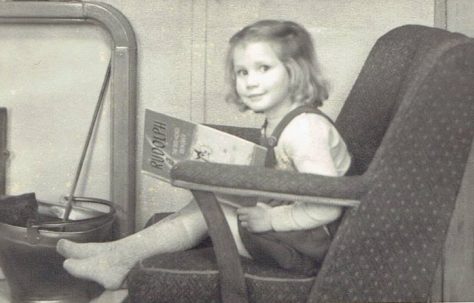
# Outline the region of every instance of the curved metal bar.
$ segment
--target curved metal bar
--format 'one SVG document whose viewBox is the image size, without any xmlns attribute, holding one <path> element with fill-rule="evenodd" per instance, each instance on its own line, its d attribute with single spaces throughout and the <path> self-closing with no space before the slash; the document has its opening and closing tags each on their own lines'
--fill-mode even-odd
<svg viewBox="0 0 474 303">
<path fill-rule="evenodd" d="M 113 41 L 112 52 L 112 77 L 111 81 L 112 119 L 112 136 L 111 195 L 116 208 L 119 225 L 119 236 L 123 237 L 133 232 L 135 227 L 136 175 L 136 107 L 137 83 L 137 47 L 135 35 L 132 26 L 122 13 L 110 5 L 98 2 L 70 2 L 6 1 L 0 3 L 0 23 L 57 23 L 61 24 L 82 22 L 97 23 L 109 32 Z"/>
</svg>

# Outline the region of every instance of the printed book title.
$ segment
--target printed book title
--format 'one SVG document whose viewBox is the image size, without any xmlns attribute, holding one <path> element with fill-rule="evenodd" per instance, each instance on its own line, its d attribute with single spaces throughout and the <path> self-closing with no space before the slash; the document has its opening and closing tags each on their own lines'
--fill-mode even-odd
<svg viewBox="0 0 474 303">
<path fill-rule="evenodd" d="M 264 148 L 253 143 L 209 127 L 180 119 L 149 110 L 145 112 L 145 121 L 143 155 L 142 171 L 158 178 L 170 182 L 170 170 L 177 162 L 185 160 L 194 160 L 208 162 L 223 163 L 245 165 L 262 165 L 264 158 L 266 152 Z"/>
</svg>

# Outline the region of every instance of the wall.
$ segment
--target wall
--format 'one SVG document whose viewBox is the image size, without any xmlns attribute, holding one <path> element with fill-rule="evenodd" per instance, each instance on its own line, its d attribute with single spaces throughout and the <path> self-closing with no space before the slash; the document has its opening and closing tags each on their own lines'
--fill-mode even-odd
<svg viewBox="0 0 474 303">
<path fill-rule="evenodd" d="M 7 193 L 14 194 L 26 192 L 35 192 L 38 199 L 58 201 L 61 195 L 67 195 L 72 185 L 75 172 L 104 76 L 110 53 L 108 34 L 92 25 L 69 25 L 65 26 L 39 25 L 32 26 L 14 25 L 1 25 L 0 30 L 0 105 L 8 108 L 8 143 L 11 154 L 8 165 L 7 176 Z M 98 197 L 109 197 L 109 175 L 110 165 L 108 158 L 110 143 L 109 130 L 110 103 L 101 112 L 102 118 L 98 126 L 98 131 L 93 139 L 93 148 L 84 168 L 84 174 L 78 187 L 78 194 L 96 193 Z"/>
<path fill-rule="evenodd" d="M 474 183 L 474 144 L 473 144 L 462 184 L 453 216 L 445 247 L 445 254 L 442 265 L 444 266 L 442 289 L 442 297 L 445 302 L 464 302 L 473 301 L 474 297 L 474 260 Z M 461 32 L 474 38 L 474 1 L 468 0 L 446 0 L 446 28 L 451 31 Z"/>
<path fill-rule="evenodd" d="M 138 73 L 138 163 L 140 162 L 144 109 L 148 108 L 199 122 L 259 126 L 262 118 L 247 114 L 240 114 L 224 104 L 223 61 L 227 40 L 234 32 L 249 23 L 261 18 L 286 18 L 304 24 L 314 36 L 323 70 L 332 84 L 331 96 L 322 109 L 332 117 L 336 117 L 356 76 L 376 38 L 396 26 L 409 23 L 434 25 L 435 6 L 432 0 L 354 0 L 350 1 L 310 0 L 294 1 L 272 0 L 217 1 L 213 0 L 150 1 L 109 0 L 105 1 L 121 10 L 130 21 L 137 35 L 139 59 Z M 9 144 L 12 155 L 8 169 L 7 191 L 10 195 L 34 190 L 40 199 L 55 201 L 69 192 L 83 142 L 100 87 L 108 58 L 109 37 L 97 27 L 82 25 L 61 27 L 46 25 L 2 26 L 0 30 L 1 51 L 0 58 L 0 105 L 9 108 Z M 79 187 L 78 194 L 107 198 L 109 194 L 108 183 L 108 168 L 110 104 L 107 103 L 93 147 L 93 153 L 86 163 L 86 174 Z M 181 207 L 190 196 L 187 192 L 177 189 L 137 172 L 138 187 L 137 226 L 141 227 L 146 219 L 155 211 L 170 211 Z"/>
<path fill-rule="evenodd" d="M 460 32 L 474 38 L 474 20 L 473 16 L 474 12 L 474 2 L 469 0 L 447 0 L 447 4 L 446 16 L 447 20 L 446 25 L 448 30 Z"/>
</svg>

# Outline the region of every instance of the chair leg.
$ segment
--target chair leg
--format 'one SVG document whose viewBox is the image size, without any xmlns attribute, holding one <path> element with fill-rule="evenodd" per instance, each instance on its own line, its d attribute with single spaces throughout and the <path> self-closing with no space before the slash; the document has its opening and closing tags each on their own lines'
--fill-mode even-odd
<svg viewBox="0 0 474 303">
<path fill-rule="evenodd" d="M 229 227 L 225 219 L 224 214 L 213 192 L 191 190 L 205 218 L 208 228 L 209 234 L 212 240 L 216 257 L 220 275 L 220 285 L 222 302 L 227 303 L 247 303 L 248 301 L 245 279 L 241 265 L 240 258 Z"/>
</svg>

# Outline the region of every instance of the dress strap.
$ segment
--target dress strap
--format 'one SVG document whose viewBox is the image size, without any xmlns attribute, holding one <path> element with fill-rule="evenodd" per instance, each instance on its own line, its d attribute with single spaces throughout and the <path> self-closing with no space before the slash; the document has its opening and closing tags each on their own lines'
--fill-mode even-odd
<svg viewBox="0 0 474 303">
<path fill-rule="evenodd" d="M 297 116 L 303 113 L 311 113 L 318 114 L 324 117 L 330 121 L 334 126 L 334 123 L 328 116 L 318 109 L 312 106 L 308 105 L 304 105 L 296 108 L 291 111 L 286 115 L 283 118 L 277 125 L 270 136 L 266 138 L 265 131 L 266 127 L 268 123 L 266 119 L 263 125 L 262 130 L 261 144 L 267 148 L 267 152 L 265 160 L 265 167 L 274 167 L 276 164 L 276 159 L 275 155 L 274 148 L 278 143 L 280 137 L 283 131 L 290 122 Z"/>
</svg>

